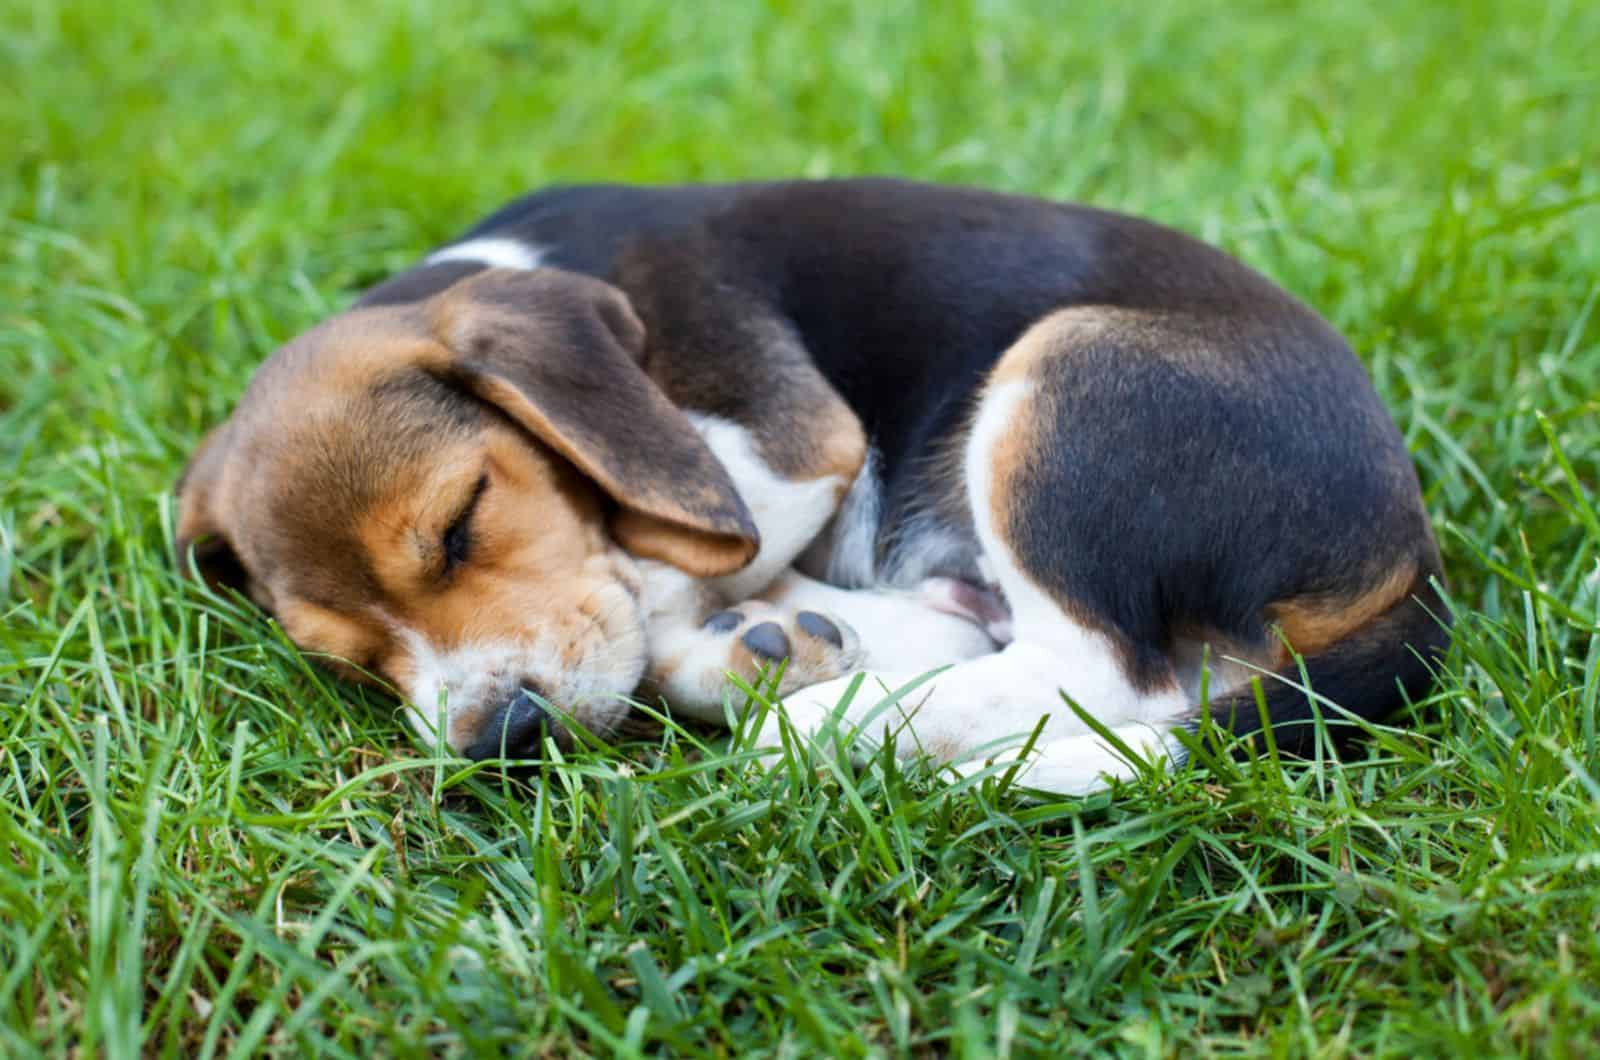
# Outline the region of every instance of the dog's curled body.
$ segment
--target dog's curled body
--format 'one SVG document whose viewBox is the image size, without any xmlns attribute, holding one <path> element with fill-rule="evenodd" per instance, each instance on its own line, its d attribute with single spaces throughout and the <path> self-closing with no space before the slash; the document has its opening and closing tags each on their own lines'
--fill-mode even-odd
<svg viewBox="0 0 1600 1060">
<path fill-rule="evenodd" d="M 415 722 L 460 750 L 509 748 L 546 723 L 539 696 L 593 728 L 608 725 L 640 684 L 690 715 L 722 720 L 726 673 L 787 656 L 786 712 L 802 732 L 872 719 L 866 738 L 904 727 L 897 746 L 963 762 L 1041 729 L 1023 782 L 1056 791 L 1081 792 L 1129 768 L 1063 701 L 1063 693 L 1130 745 L 1181 757 L 1174 731 L 1210 716 L 1239 733 L 1262 725 L 1249 678 L 1259 674 L 1277 745 L 1304 751 L 1314 730 L 1297 654 L 1318 696 L 1362 718 L 1380 718 L 1423 689 L 1447 635 L 1437 550 L 1406 446 L 1353 353 L 1315 313 L 1231 257 L 1167 228 L 1101 210 L 885 179 L 666 188 L 599 186 L 548 189 L 513 203 L 277 354 L 186 473 L 178 538 L 213 576 L 245 586 L 308 648 L 362 658 L 410 697 Z M 942 665 L 897 711 L 871 713 L 880 695 Z M 447 545 L 466 518 L 481 546 L 452 569 Z M 868 678 L 843 712 L 833 710 L 864 669 Z"/>
</svg>

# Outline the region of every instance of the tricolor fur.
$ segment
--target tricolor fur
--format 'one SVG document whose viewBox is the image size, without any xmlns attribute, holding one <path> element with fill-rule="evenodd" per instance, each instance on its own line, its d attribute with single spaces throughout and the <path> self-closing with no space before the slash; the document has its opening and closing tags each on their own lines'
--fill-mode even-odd
<svg viewBox="0 0 1600 1060">
<path fill-rule="evenodd" d="M 1259 675 L 1278 746 L 1307 749 L 1313 709 L 1302 680 L 1358 718 L 1379 719 L 1425 688 L 1447 634 L 1438 555 L 1407 449 L 1352 351 L 1315 313 L 1237 261 L 1178 232 L 1110 212 L 990 193 L 877 179 L 672 188 L 562 187 L 521 198 L 274 355 L 185 472 L 178 543 L 212 579 L 240 586 L 276 615 L 297 642 L 384 678 L 407 697 L 418 729 L 468 754 L 531 753 L 567 719 L 604 731 L 624 714 L 628 696 L 660 694 L 681 713 L 722 721 L 726 678 L 787 657 L 786 713 L 803 732 L 823 733 L 838 720 L 970 768 L 1039 731 L 1022 780 L 1041 789 L 1081 793 L 1129 767 L 1063 700 L 1063 694 L 1133 747 L 1175 757 L 1203 711 L 1237 733 L 1261 727 L 1249 680 Z M 880 695 L 947 667 L 888 712 Z"/>
</svg>

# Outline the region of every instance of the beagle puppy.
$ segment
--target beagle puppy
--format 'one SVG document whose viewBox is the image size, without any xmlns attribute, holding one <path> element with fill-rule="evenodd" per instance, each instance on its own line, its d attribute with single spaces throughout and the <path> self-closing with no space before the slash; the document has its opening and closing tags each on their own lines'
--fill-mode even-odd
<svg viewBox="0 0 1600 1060">
<path fill-rule="evenodd" d="M 682 716 L 724 723 L 730 673 L 747 679 L 785 659 L 779 692 L 796 731 L 818 737 L 852 729 L 971 769 L 1026 752 L 1021 782 L 1038 790 L 1084 793 L 1133 768 L 1116 745 L 1178 759 L 1203 716 L 1240 735 L 1270 726 L 1278 748 L 1310 749 L 1314 717 L 1379 719 L 1426 688 L 1449 635 L 1439 556 L 1407 448 L 1354 353 L 1316 313 L 1235 259 L 1169 228 L 1102 210 L 960 188 L 861 179 L 685 187 L 563 186 L 524 196 L 276 352 L 260 367 L 232 416 L 205 439 L 178 483 L 177 552 L 209 581 L 245 591 L 303 647 L 352 677 L 380 679 L 401 692 L 417 732 L 471 758 L 531 756 L 572 727 L 610 731 L 637 696 L 662 697 Z"/>
</svg>

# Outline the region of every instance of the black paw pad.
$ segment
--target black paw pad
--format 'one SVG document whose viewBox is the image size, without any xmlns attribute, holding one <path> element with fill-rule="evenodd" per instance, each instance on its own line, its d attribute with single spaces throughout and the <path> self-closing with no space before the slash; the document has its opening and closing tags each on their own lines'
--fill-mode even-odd
<svg viewBox="0 0 1600 1060">
<path fill-rule="evenodd" d="M 836 624 L 825 616 L 811 611 L 800 611 L 796 617 L 797 626 L 808 635 L 825 641 L 837 648 L 843 648 L 843 636 Z"/>
<path fill-rule="evenodd" d="M 780 660 L 788 657 L 790 653 L 789 640 L 779 625 L 773 622 L 763 622 L 745 632 L 741 638 L 742 643 L 756 656 L 770 660 Z"/>
<path fill-rule="evenodd" d="M 744 620 L 742 614 L 736 610 L 725 610 L 712 615 L 703 622 L 702 629 L 714 633 L 725 633 L 734 629 Z"/>
</svg>

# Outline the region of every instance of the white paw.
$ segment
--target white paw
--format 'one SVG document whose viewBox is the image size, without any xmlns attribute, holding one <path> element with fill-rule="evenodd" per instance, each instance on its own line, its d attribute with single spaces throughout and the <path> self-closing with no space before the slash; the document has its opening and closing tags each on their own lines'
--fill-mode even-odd
<svg viewBox="0 0 1600 1060">
<path fill-rule="evenodd" d="M 854 629 L 838 618 L 812 610 L 791 610 L 760 601 L 748 601 L 710 616 L 701 626 L 702 634 L 712 638 L 706 651 L 697 653 L 705 665 L 713 666 L 719 674 L 730 673 L 750 682 L 784 662 L 784 673 L 777 692 L 781 695 L 841 676 L 857 667 L 861 661 L 860 641 Z"/>
<path fill-rule="evenodd" d="M 716 613 L 697 626 L 681 629 L 656 639 L 648 682 L 678 709 L 710 721 L 721 720 L 730 674 L 750 685 L 782 666 L 784 670 L 777 694 L 784 695 L 855 670 L 861 665 L 863 652 L 856 631 L 840 619 L 811 610 L 781 608 L 763 601 L 749 601 Z"/>
</svg>

